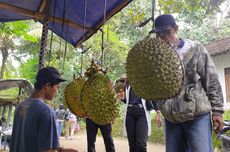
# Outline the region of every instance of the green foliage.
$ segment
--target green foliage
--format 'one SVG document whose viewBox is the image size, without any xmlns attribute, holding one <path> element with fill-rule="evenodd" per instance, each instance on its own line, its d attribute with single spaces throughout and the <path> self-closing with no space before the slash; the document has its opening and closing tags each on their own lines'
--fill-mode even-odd
<svg viewBox="0 0 230 152">
<path fill-rule="evenodd" d="M 119 77 L 125 74 L 125 65 L 127 53 L 129 49 L 126 44 L 119 39 L 118 35 L 114 31 L 112 26 L 107 27 L 109 26 L 106 25 L 103 29 L 104 29 L 105 37 L 105 42 L 104 40 L 105 47 L 103 55 L 102 56 L 101 50 L 102 52 L 101 45 L 101 32 L 99 32 L 89 39 L 86 43 L 85 49 L 86 48 L 92 45 L 92 48 L 85 53 L 84 55 L 83 66 L 84 71 L 90 64 L 91 59 L 95 59 L 99 61 L 103 58 L 103 67 L 108 67 L 108 74 L 109 78 L 113 81 Z"/>
<path fill-rule="evenodd" d="M 230 111 L 228 110 L 224 112 L 224 120 L 230 120 Z"/>
<path fill-rule="evenodd" d="M 152 28 L 152 24 L 148 24 L 144 27 L 141 28 L 137 26 L 152 16 L 152 9 L 151 0 L 144 0 L 146 1 L 141 0 L 137 0 L 135 1 L 134 1 L 130 4 L 120 13 L 114 17 L 114 18 L 110 23 L 117 26 L 116 27 L 115 30 L 118 35 L 122 41 L 123 41 L 130 47 L 132 46 L 140 40 L 144 38 Z"/>
<path fill-rule="evenodd" d="M 218 26 L 212 23 L 215 21 L 212 19 L 206 19 L 206 21 L 201 25 L 200 26 L 192 24 L 185 26 L 183 26 L 183 29 L 179 30 L 179 34 L 181 38 L 196 40 L 204 44 L 210 43 L 211 42 L 222 38 L 227 37 L 230 35 L 230 28 L 229 30 L 230 23 L 230 19 L 222 19 L 219 24 L 219 26 Z"/>
<path fill-rule="evenodd" d="M 38 58 L 31 58 L 29 59 L 28 59 L 26 63 L 22 64 L 19 68 L 19 77 L 28 79 L 33 85 L 35 81 L 35 77 L 38 70 Z"/>
<path fill-rule="evenodd" d="M 37 41 L 37 39 L 33 36 L 32 36 L 27 33 L 29 29 L 29 21 L 16 21 L 18 22 L 14 22 L 0 23 L 0 36 L 2 40 L 0 50 L 2 54 L 2 64 L 1 73 L 1 77 L 2 79 L 5 75 L 5 71 L 6 73 L 9 72 L 5 70 L 7 70 L 7 64 L 9 55 L 11 54 L 12 57 L 17 56 L 16 46 L 19 45 L 20 45 L 20 40 L 23 40 L 33 42 Z M 16 59 L 20 59 L 18 58 L 16 57 Z M 7 75 L 6 76 L 7 78 Z"/>
<path fill-rule="evenodd" d="M 219 7 L 219 5 L 225 0 L 217 0 L 219 1 L 213 0 L 180 0 L 182 1 L 174 0 L 158 0 L 158 6 L 166 13 L 177 13 L 181 14 L 185 12 L 192 13 L 194 13 L 198 11 L 202 11 L 203 12 L 201 17 L 204 18 L 205 18 L 205 14 L 206 15 L 214 14 L 215 12 L 220 10 Z"/>
<path fill-rule="evenodd" d="M 18 37 L 22 36 L 25 40 L 33 42 L 36 42 L 37 40 L 37 38 L 31 35 L 30 35 L 27 33 L 29 29 L 29 24 L 32 22 L 30 21 L 15 21 L 17 22 L 12 22 L 0 23 L 0 31 L 1 33 L 5 33 L 7 35 L 14 35 Z"/>
<path fill-rule="evenodd" d="M 117 118 L 112 126 L 112 136 L 115 137 L 123 137 L 124 136 L 123 123 L 123 119 L 121 118 Z"/>
<path fill-rule="evenodd" d="M 214 147 L 218 149 L 221 149 L 221 140 L 216 136 L 218 135 L 213 132 L 212 134 L 212 138 L 213 146 Z"/>
<path fill-rule="evenodd" d="M 151 113 L 151 119 L 152 117 L 151 122 L 151 136 L 150 136 L 148 141 L 155 143 L 165 144 L 164 143 L 164 128 L 161 126 L 159 129 L 156 124 L 155 117 L 156 113 Z"/>
</svg>

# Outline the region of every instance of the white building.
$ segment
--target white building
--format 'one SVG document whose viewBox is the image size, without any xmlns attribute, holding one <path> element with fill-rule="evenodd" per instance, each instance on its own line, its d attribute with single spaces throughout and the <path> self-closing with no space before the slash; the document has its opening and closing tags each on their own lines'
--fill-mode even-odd
<svg viewBox="0 0 230 152">
<path fill-rule="evenodd" d="M 228 38 L 225 38 L 209 44 L 205 46 L 208 51 L 211 55 L 217 70 L 222 88 L 224 99 L 224 105 L 225 109 L 230 109 L 230 37 L 226 37 Z"/>
</svg>

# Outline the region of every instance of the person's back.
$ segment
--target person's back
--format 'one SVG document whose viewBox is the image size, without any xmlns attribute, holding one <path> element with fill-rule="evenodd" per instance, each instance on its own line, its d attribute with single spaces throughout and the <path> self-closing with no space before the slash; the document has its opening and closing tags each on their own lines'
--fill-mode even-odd
<svg viewBox="0 0 230 152">
<path fill-rule="evenodd" d="M 62 108 L 60 108 L 56 110 L 56 116 L 57 120 L 64 121 L 65 116 L 66 112 L 64 108 L 65 107 Z M 61 107 L 61 105 L 59 106 Z"/>
<path fill-rule="evenodd" d="M 37 99 L 29 98 L 17 107 L 15 114 L 13 130 L 12 136 L 16 137 L 12 139 L 11 144 L 10 152 L 36 152 L 46 150 L 47 146 L 51 149 L 58 147 L 59 147 L 59 144 L 58 139 L 53 139 L 53 137 L 56 137 L 57 132 L 56 130 L 54 113 L 52 109 L 47 106 L 41 99 L 40 101 Z"/>
</svg>

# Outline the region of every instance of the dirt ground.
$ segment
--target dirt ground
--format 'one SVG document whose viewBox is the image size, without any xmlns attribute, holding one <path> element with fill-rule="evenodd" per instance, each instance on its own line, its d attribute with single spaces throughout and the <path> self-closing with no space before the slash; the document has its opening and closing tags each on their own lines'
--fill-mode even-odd
<svg viewBox="0 0 230 152">
<path fill-rule="evenodd" d="M 79 134 L 75 134 L 75 135 L 72 140 L 66 139 L 63 137 L 61 137 L 60 142 L 61 146 L 67 148 L 72 148 L 76 149 L 80 152 L 87 152 L 87 140 L 86 135 L 85 133 L 81 133 Z M 125 138 L 114 138 L 115 148 L 116 152 L 129 152 L 129 148 L 127 139 Z M 148 143 L 147 151 L 162 152 L 166 151 L 164 145 Z M 96 145 L 96 151 L 99 152 L 105 152 L 104 144 L 103 142 L 103 138 L 99 136 L 97 136 Z"/>
</svg>

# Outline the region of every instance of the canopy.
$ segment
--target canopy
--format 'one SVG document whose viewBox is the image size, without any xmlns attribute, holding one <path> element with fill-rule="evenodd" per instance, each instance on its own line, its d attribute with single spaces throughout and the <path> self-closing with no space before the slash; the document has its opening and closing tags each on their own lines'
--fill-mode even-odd
<svg viewBox="0 0 230 152">
<path fill-rule="evenodd" d="M 76 47 L 78 46 L 87 39 L 95 33 L 104 23 L 128 4 L 133 0 L 0 0 L 0 22 L 4 22 L 20 20 L 24 20 L 33 19 L 37 20 L 43 24 L 47 19 L 49 29 Z"/>
</svg>

